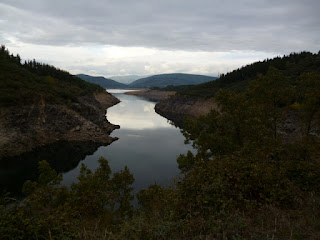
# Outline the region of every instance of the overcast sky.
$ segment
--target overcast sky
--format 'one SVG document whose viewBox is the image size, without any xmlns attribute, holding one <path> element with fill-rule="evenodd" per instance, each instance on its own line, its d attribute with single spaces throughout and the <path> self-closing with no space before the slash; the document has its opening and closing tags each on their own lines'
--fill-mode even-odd
<svg viewBox="0 0 320 240">
<path fill-rule="evenodd" d="M 126 0 L 0 0 L 0 43 L 6 45 L 13 54 L 19 53 L 23 59 L 32 59 L 51 64 L 74 73 L 83 73 L 103 76 L 136 74 L 143 75 L 177 72 L 213 75 L 224 73 L 255 61 L 304 50 L 315 52 L 320 51 L 320 0 L 315 0 Z"/>
</svg>

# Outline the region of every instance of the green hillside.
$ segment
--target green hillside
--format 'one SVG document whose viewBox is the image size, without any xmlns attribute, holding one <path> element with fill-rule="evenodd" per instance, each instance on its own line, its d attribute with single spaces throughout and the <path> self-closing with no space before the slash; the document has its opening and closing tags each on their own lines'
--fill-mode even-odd
<svg viewBox="0 0 320 240">
<path fill-rule="evenodd" d="M 126 84 L 120 83 L 114 80 L 105 78 L 103 77 L 96 77 L 83 74 L 76 75 L 76 76 L 88 82 L 100 85 L 102 87 L 108 89 L 125 89 L 129 87 Z"/>
<path fill-rule="evenodd" d="M 178 90 L 179 94 L 189 96 L 206 97 L 210 97 L 214 96 L 217 91 L 221 88 L 229 89 L 237 91 L 242 91 L 248 86 L 250 81 L 256 78 L 258 74 L 265 74 L 271 66 L 279 70 L 289 79 L 292 84 L 295 84 L 296 79 L 302 74 L 308 72 L 313 72 L 320 73 L 320 50 L 317 55 L 309 52 L 293 53 L 287 56 L 280 57 L 276 57 L 272 59 L 268 59 L 250 64 L 243 67 L 235 70 L 226 74 L 222 74 L 219 79 L 206 83 L 188 87 Z"/>
<path fill-rule="evenodd" d="M 0 106 L 4 106 L 23 105 L 37 103 L 41 101 L 45 101 L 51 103 L 55 103 L 64 104 L 77 101 L 77 97 L 95 92 L 100 92 L 105 91 L 103 88 L 97 85 L 86 82 L 77 77 L 73 76 L 67 72 L 56 68 L 47 64 L 36 62 L 35 60 L 27 61 L 23 64 L 22 63 L 19 55 L 15 56 L 9 53 L 5 46 L 1 46 L 0 53 L 0 87 L 1 91 L 0 98 Z"/>
<path fill-rule="evenodd" d="M 192 85 L 199 84 L 211 81 L 217 79 L 214 77 L 207 76 L 201 75 L 185 74 L 179 73 L 175 73 L 173 74 L 165 74 L 155 75 L 137 80 L 128 85 L 131 88 L 142 88 L 161 87 L 165 87 L 171 85 L 175 86 L 182 85 Z"/>
</svg>

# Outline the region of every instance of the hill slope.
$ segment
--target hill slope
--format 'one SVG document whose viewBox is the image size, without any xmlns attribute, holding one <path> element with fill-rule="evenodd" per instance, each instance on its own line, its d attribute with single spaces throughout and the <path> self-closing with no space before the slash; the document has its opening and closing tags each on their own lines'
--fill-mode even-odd
<svg viewBox="0 0 320 240">
<path fill-rule="evenodd" d="M 299 53 L 293 53 L 287 56 L 273 58 L 251 64 L 221 76 L 219 79 L 199 85 L 175 87 L 169 89 L 177 91 L 176 97 L 164 100 L 156 104 L 155 108 L 156 112 L 181 126 L 185 118 L 195 118 L 205 114 L 209 113 L 210 109 L 215 109 L 215 101 L 213 98 L 219 89 L 228 89 L 237 92 L 243 92 L 252 81 L 258 78 L 258 75 L 265 75 L 270 68 L 277 68 L 288 80 L 297 93 L 295 94 L 298 95 L 299 91 L 299 82 L 303 73 L 320 73 L 320 52 L 316 54 L 308 52 L 303 52 Z M 198 114 L 200 104 L 205 110 L 205 111 Z M 297 101 L 300 99 L 293 99 L 292 102 Z"/>
<path fill-rule="evenodd" d="M 120 83 L 114 80 L 105 78 L 103 77 L 96 77 L 83 74 L 78 74 L 76 76 L 88 82 L 100 85 L 102 87 L 108 89 L 116 88 L 117 89 L 125 89 L 129 87 L 126 84 Z"/>
<path fill-rule="evenodd" d="M 140 88 L 161 87 L 165 87 L 169 85 L 177 86 L 178 85 L 192 85 L 199 84 L 211 81 L 217 79 L 214 77 L 207 76 L 201 75 L 185 74 L 179 73 L 176 73 L 172 74 L 166 74 L 156 75 L 140 79 L 137 80 L 128 85 L 131 88 Z"/>
<path fill-rule="evenodd" d="M 73 76 L 67 72 L 46 64 L 42 64 L 35 61 L 29 61 L 24 64 L 20 64 L 20 57 L 10 56 L 8 51 L 3 47 L 0 51 L 0 86 L 1 90 L 0 99 L 0 106 L 7 106 L 32 104 L 41 100 L 51 103 L 66 104 L 64 103 L 76 102 L 78 97 L 97 92 L 105 92 L 105 90 L 99 86 L 94 84 L 88 83 L 78 78 Z"/>
<path fill-rule="evenodd" d="M 194 86 L 190 86 L 180 90 L 176 89 L 180 94 L 189 96 L 204 97 L 208 98 L 214 96 L 217 91 L 221 88 L 226 88 L 231 89 L 237 91 L 243 91 L 248 86 L 250 81 L 256 78 L 258 74 L 266 74 L 266 73 L 270 67 L 276 68 L 285 74 L 289 78 L 292 83 L 302 74 L 306 72 L 320 72 L 320 50 L 317 54 L 309 53 L 311 52 L 291 53 L 290 55 L 281 57 L 276 57 L 272 59 L 267 59 L 263 61 L 260 61 L 244 66 L 226 74 L 222 74 L 218 80 Z"/>
<path fill-rule="evenodd" d="M 104 144 L 110 144 L 114 139 L 109 136 L 110 132 L 116 127 L 106 120 L 105 115 L 105 109 L 119 102 L 119 100 L 106 92 L 104 88 L 94 84 L 86 82 L 78 77 L 73 76 L 67 72 L 46 64 L 39 63 L 34 60 L 21 65 L 19 55 L 15 56 L 9 54 L 8 50 L 3 45 L 0 50 L 0 158 L 8 156 L 18 155 L 24 152 L 30 151 L 38 147 L 60 141 L 71 141 L 94 142 Z"/>
</svg>

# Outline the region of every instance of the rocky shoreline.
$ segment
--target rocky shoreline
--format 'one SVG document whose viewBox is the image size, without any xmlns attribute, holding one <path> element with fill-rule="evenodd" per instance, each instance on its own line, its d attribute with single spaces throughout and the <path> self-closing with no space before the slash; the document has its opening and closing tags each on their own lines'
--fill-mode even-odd
<svg viewBox="0 0 320 240">
<path fill-rule="evenodd" d="M 79 98 L 77 103 L 71 103 L 66 105 L 48 104 L 42 100 L 37 104 L 4 108 L 0 109 L 1 116 L 0 123 L 0 158 L 20 155 L 20 154 L 34 150 L 35 148 L 62 141 L 94 142 L 103 145 L 107 145 L 116 140 L 117 138 L 110 137 L 109 134 L 115 129 L 120 127 L 107 122 L 106 116 L 106 109 L 118 103 L 118 99 L 106 92 L 93 95 L 83 96 Z"/>
<path fill-rule="evenodd" d="M 160 115 L 166 118 L 171 121 L 177 126 L 183 129 L 183 121 L 187 118 L 195 119 L 203 115 L 207 114 L 213 109 L 218 109 L 217 105 L 213 99 L 207 99 L 187 97 L 172 97 L 157 103 L 155 107 L 155 111 Z"/>
<path fill-rule="evenodd" d="M 127 95 L 132 95 L 145 98 L 149 100 L 158 102 L 155 106 L 155 111 L 160 115 L 166 118 L 172 122 L 178 127 L 183 128 L 184 119 L 188 118 L 195 119 L 203 115 L 207 114 L 213 109 L 218 109 L 217 105 L 213 99 L 208 99 L 188 97 L 175 96 L 176 92 L 172 91 L 162 91 L 156 90 L 145 89 L 141 90 L 126 92 Z"/>
</svg>

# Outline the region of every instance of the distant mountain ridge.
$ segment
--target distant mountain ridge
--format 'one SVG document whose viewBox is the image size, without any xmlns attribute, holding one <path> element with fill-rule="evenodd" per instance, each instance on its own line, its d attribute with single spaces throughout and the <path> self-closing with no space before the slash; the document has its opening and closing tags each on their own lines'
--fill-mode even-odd
<svg viewBox="0 0 320 240">
<path fill-rule="evenodd" d="M 184 85 L 194 85 L 208 82 L 217 79 L 217 77 L 214 77 L 202 75 L 189 74 L 177 73 L 174 73 L 170 74 L 165 74 L 155 75 L 137 80 L 128 85 L 131 88 L 140 88 L 161 87 L 165 87 L 171 85 L 175 86 Z"/>
<path fill-rule="evenodd" d="M 122 76 L 114 76 L 108 77 L 108 78 L 124 84 L 129 84 L 136 80 L 147 77 L 149 76 L 143 75 L 124 75 Z"/>
<path fill-rule="evenodd" d="M 120 83 L 114 80 L 103 77 L 97 77 L 91 76 L 84 74 L 77 74 L 76 76 L 88 82 L 97 84 L 104 88 L 116 88 L 120 89 L 137 88 L 143 88 L 160 87 L 160 88 L 168 86 L 194 85 L 200 84 L 212 81 L 217 79 L 217 77 L 208 76 L 204 75 L 186 74 L 180 73 L 173 73 L 171 74 L 165 74 L 155 75 L 138 79 L 133 82 L 129 84 Z"/>
<path fill-rule="evenodd" d="M 91 76 L 84 74 L 77 74 L 76 76 L 88 82 L 100 85 L 102 87 L 108 89 L 112 88 L 119 89 L 124 89 L 128 88 L 128 85 L 121 83 L 118 82 L 114 80 L 105 78 L 106 77 L 98 76 L 100 77 Z"/>
</svg>

